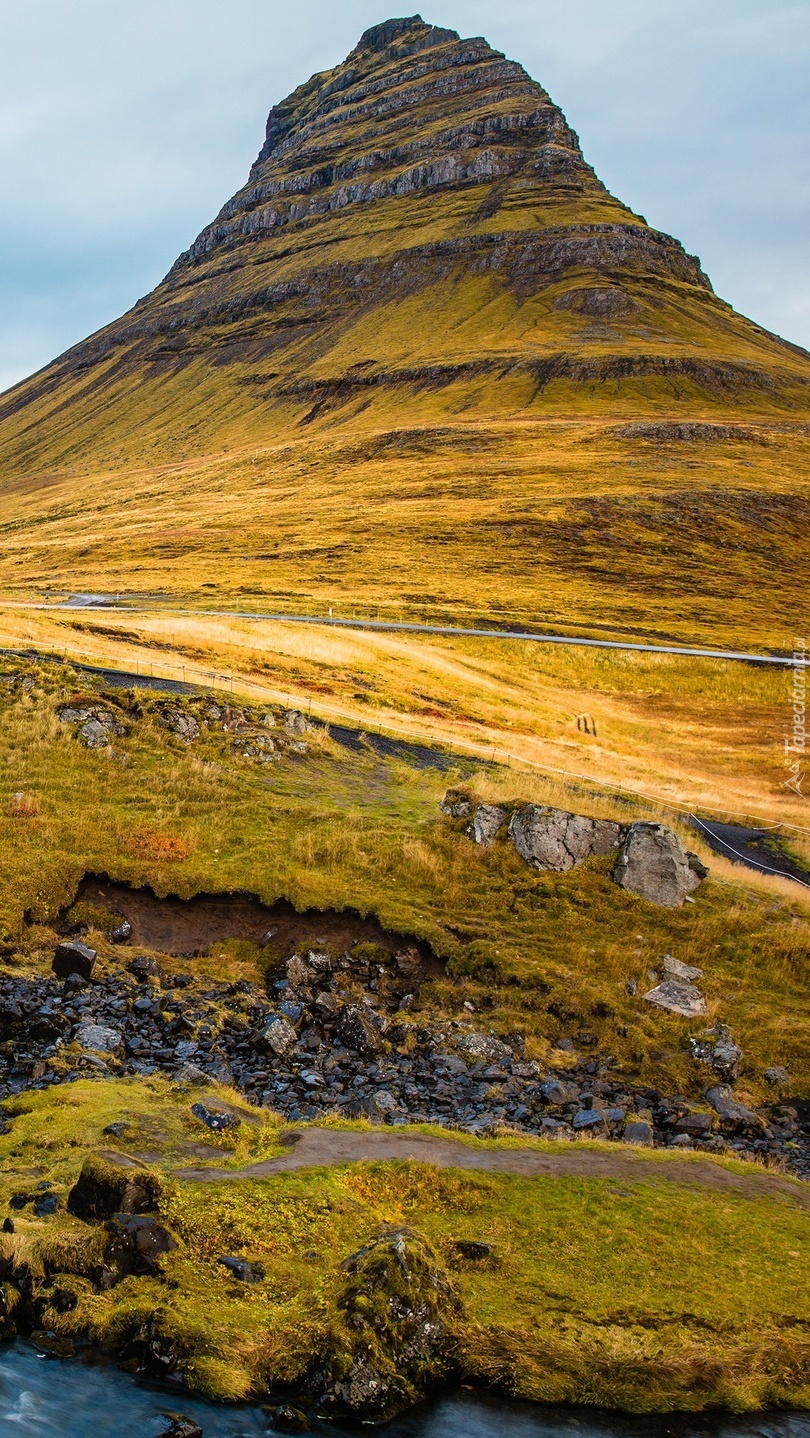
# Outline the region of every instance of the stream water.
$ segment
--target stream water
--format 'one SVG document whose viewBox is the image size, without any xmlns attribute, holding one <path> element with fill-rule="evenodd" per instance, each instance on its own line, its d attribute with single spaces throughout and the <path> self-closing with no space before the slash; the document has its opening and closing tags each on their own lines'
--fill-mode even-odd
<svg viewBox="0 0 810 1438">
<path fill-rule="evenodd" d="M 0 1350 L 0 1438 L 156 1438 L 165 1429 L 169 1413 L 181 1412 L 202 1426 L 205 1438 L 255 1438 L 274 1433 L 267 1413 L 256 1407 L 221 1407 L 210 1405 L 183 1394 L 170 1394 L 142 1385 L 113 1368 L 80 1362 L 44 1359 L 28 1344 L 17 1343 Z M 567 1410 L 509 1403 L 462 1390 L 427 1405 L 377 1431 L 384 1438 L 810 1438 L 810 1414 L 774 1413 L 743 1416 L 678 1415 L 637 1420 L 590 1410 Z M 317 1425 L 313 1432 L 319 1438 L 351 1438 L 347 1431 L 328 1425 Z"/>
</svg>

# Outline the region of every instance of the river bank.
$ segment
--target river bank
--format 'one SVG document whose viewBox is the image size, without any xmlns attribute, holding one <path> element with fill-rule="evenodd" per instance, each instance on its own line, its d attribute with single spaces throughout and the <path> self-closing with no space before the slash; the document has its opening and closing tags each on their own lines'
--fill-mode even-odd
<svg viewBox="0 0 810 1438">
<path fill-rule="evenodd" d="M 169 1393 L 141 1383 L 111 1367 L 43 1359 L 30 1344 L 18 1342 L 0 1350 L 0 1422 L 4 1434 L 30 1435 L 38 1438 L 138 1438 L 158 1438 L 166 1425 L 166 1414 L 180 1411 L 203 1428 L 203 1438 L 256 1438 L 276 1432 L 267 1411 L 257 1407 L 213 1405 L 184 1394 Z M 378 1429 L 382 1438 L 666 1438 L 800 1438 L 810 1438 L 810 1415 L 791 1411 L 738 1415 L 669 1415 L 635 1419 L 595 1410 L 557 1408 L 507 1402 L 479 1393 L 459 1389 Z M 317 1424 L 309 1438 L 351 1438 L 350 1431 L 334 1425 Z"/>
</svg>

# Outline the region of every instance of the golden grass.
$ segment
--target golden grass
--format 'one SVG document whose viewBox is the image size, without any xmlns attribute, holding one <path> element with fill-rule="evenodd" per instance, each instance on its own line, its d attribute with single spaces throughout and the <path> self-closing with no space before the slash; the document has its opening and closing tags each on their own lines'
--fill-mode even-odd
<svg viewBox="0 0 810 1438">
<path fill-rule="evenodd" d="M 459 753 L 482 758 L 496 751 L 502 761 L 546 771 L 549 782 L 570 782 L 578 776 L 587 786 L 614 785 L 676 810 L 810 829 L 807 801 L 787 789 L 783 746 L 791 718 L 791 671 L 712 660 L 549 646 L 505 639 L 481 640 L 339 630 L 142 609 L 75 616 L 16 607 L 0 610 L 0 642 L 19 647 L 31 643 L 52 652 L 140 672 L 235 688 L 252 701 L 288 702 L 335 721 L 450 745 Z M 590 733 L 577 723 L 585 715 Z"/>
<path fill-rule="evenodd" d="M 48 966 L 56 938 L 52 925 L 60 908 L 71 903 L 84 872 L 100 873 L 163 893 L 248 891 L 270 903 L 283 896 L 302 910 L 349 908 L 376 915 L 391 932 L 425 938 L 449 965 L 447 976 L 421 993 L 424 1012 L 464 1018 L 470 1001 L 480 1023 L 523 1034 L 531 1051 L 545 1058 L 555 1037 L 585 1035 L 616 1057 L 617 1071 L 670 1092 L 699 1091 L 706 1077 L 692 1061 L 687 1040 L 694 1026 L 647 1006 L 641 997 L 666 952 L 706 969 L 705 990 L 713 1016 L 730 1023 L 746 1054 L 745 1085 L 757 1099 L 768 1095 L 762 1071 L 775 1063 L 787 1064 L 797 1093 L 807 1080 L 810 1043 L 808 908 L 805 890 L 732 869 L 707 854 L 712 874 L 693 904 L 676 911 L 658 909 L 618 889 L 609 878 L 609 861 L 594 861 L 566 875 L 534 873 L 505 842 L 483 852 L 437 811 L 438 799 L 460 772 L 417 771 L 401 763 L 348 752 L 322 738 L 306 754 L 266 767 L 233 757 L 227 736 L 212 730 L 189 749 L 159 725 L 159 701 L 142 693 L 128 716 L 129 732 L 108 751 L 87 751 L 56 718 L 63 675 L 46 665 L 31 692 L 5 700 L 0 749 L 0 787 L 35 797 L 40 813 L 33 821 L 0 814 L 0 843 L 7 858 L 0 886 L 0 927 L 19 964 Z M 624 819 L 657 812 L 654 807 L 631 809 L 606 791 L 600 796 L 491 767 L 473 781 L 486 798 L 554 800 L 564 808 Z M 256 953 L 217 946 L 208 959 L 194 961 L 203 972 L 259 976 Z M 120 965 L 120 954 L 95 924 L 90 937 L 105 967 Z M 682 828 L 684 840 L 705 852 L 690 830 Z"/>
</svg>

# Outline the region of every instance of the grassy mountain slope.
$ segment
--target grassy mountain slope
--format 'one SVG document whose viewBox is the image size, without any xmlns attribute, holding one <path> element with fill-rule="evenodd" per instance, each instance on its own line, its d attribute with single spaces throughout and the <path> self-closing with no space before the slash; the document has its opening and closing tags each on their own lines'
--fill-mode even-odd
<svg viewBox="0 0 810 1438">
<path fill-rule="evenodd" d="M 784 643 L 792 631 L 806 529 L 810 357 L 746 320 L 715 296 L 697 261 L 609 194 L 583 158 L 577 137 L 542 88 L 482 40 L 465 40 L 413 17 L 369 30 L 344 64 L 307 82 L 270 114 L 266 142 L 247 182 L 153 292 L 124 317 L 0 399 L 0 472 L 3 484 L 0 584 L 95 588 L 330 602 L 338 597 L 393 609 L 557 623 L 571 619 L 641 632 Z"/>
</svg>

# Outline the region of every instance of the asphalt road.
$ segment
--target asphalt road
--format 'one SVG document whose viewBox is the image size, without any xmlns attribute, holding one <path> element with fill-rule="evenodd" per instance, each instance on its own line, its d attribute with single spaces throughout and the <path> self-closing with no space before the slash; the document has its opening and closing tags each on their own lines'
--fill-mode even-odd
<svg viewBox="0 0 810 1438">
<path fill-rule="evenodd" d="M 283 613 L 263 613 L 247 611 L 220 611 L 160 607 L 160 612 L 186 616 L 259 620 L 384 632 L 420 633 L 441 636 L 469 638 L 493 638 L 604 649 L 728 660 L 732 661 L 793 667 L 792 657 L 704 648 L 658 645 L 567 636 L 506 629 L 480 629 L 379 620 L 339 618 Z M 138 613 L 135 607 L 104 602 L 104 596 L 81 595 L 74 596 L 62 605 L 43 605 L 30 607 L 45 609 L 64 608 Z"/>
<path fill-rule="evenodd" d="M 629 641 L 610 638 L 579 638 L 564 634 L 536 634 L 530 630 L 507 630 L 464 628 L 450 624 L 406 624 L 391 620 L 353 620 L 328 618 L 320 614 L 260 614 L 253 610 L 183 610 L 160 606 L 158 613 L 193 615 L 198 618 L 218 618 L 222 620 L 272 620 L 282 624 L 319 624 L 328 628 L 357 628 L 361 630 L 377 630 L 381 633 L 438 634 L 459 638 L 518 638 L 532 644 L 573 644 L 584 649 L 616 649 L 631 650 L 637 654 L 686 654 L 693 659 L 730 659 L 746 664 L 780 664 L 790 670 L 795 661 L 785 654 L 750 654 L 730 649 L 687 649 L 679 644 L 634 644 Z M 141 613 L 137 606 L 112 601 L 108 594 L 74 594 L 62 604 L 34 604 L 29 606 L 38 610 L 110 610 L 134 614 Z"/>
</svg>

